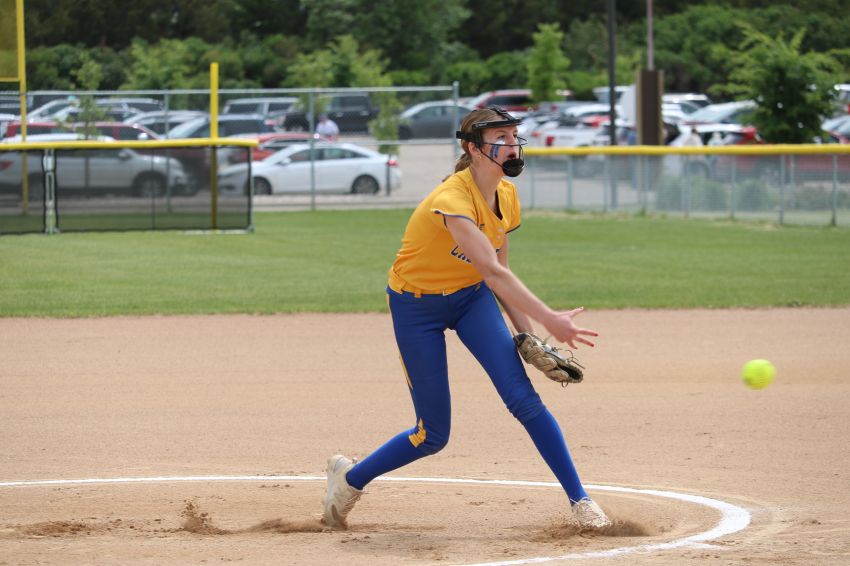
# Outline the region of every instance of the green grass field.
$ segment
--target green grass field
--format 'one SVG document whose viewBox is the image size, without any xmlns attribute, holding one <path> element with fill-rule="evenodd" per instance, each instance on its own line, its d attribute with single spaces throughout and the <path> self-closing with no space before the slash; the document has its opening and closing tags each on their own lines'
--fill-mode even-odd
<svg viewBox="0 0 850 566">
<path fill-rule="evenodd" d="M 257 213 L 255 233 L 202 235 L 173 232 L 79 233 L 0 237 L 0 316 L 93 316 L 131 314 L 323 312 L 385 311 L 386 272 L 393 260 L 410 210 Z M 829 306 L 850 304 L 850 230 L 839 228 L 783 227 L 762 224 L 659 218 L 528 212 L 520 229 L 511 235 L 511 266 L 533 291 L 553 307 L 624 308 L 760 307 L 769 306 Z"/>
</svg>

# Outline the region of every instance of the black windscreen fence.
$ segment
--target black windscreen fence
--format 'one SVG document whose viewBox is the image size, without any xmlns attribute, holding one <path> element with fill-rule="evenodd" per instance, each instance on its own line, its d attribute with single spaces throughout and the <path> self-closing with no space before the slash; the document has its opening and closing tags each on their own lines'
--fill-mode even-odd
<svg viewBox="0 0 850 566">
<path fill-rule="evenodd" d="M 19 233 L 148 230 L 237 230 L 251 228 L 250 160 L 248 147 L 196 147 L 59 149 L 21 152 L 0 152 L 0 233 Z M 225 167 L 244 171 L 244 182 L 214 191 L 210 172 Z"/>
</svg>

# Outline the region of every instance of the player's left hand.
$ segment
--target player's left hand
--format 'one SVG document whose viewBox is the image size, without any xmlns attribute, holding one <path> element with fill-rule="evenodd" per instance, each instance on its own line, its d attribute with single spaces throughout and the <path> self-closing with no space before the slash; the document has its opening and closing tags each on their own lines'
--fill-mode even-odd
<svg viewBox="0 0 850 566">
<path fill-rule="evenodd" d="M 566 343 L 572 348 L 577 348 L 576 342 L 593 347 L 596 345 L 584 336 L 597 337 L 598 333 L 592 330 L 576 326 L 573 320 L 574 317 L 584 312 L 584 307 L 580 307 L 569 311 L 555 312 L 550 320 L 546 321 L 541 321 L 553 337 L 560 342 Z"/>
</svg>

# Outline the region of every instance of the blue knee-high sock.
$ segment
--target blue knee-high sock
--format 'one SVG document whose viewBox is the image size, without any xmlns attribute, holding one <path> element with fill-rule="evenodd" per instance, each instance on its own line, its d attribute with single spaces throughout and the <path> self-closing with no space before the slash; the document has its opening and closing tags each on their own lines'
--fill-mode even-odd
<svg viewBox="0 0 850 566">
<path fill-rule="evenodd" d="M 540 414 L 524 424 L 536 447 L 565 490 L 572 505 L 587 496 L 570 455 L 560 427 L 547 408 Z"/>
<path fill-rule="evenodd" d="M 363 460 L 355 465 L 346 475 L 346 479 L 352 487 L 361 490 L 371 481 L 378 476 L 406 465 L 426 455 L 426 454 L 413 446 L 409 439 L 410 431 L 405 431 L 392 438 Z"/>
</svg>

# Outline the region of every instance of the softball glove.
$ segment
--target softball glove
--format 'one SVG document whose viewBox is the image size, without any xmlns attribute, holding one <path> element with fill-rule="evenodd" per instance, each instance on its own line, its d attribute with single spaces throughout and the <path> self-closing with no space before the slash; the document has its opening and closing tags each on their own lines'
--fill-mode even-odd
<svg viewBox="0 0 850 566">
<path fill-rule="evenodd" d="M 561 350 L 548 344 L 532 333 L 520 333 L 513 337 L 514 342 L 518 351 L 524 360 L 541 371 L 550 379 L 565 387 L 571 383 L 580 383 L 583 379 L 583 373 L 584 367 L 576 360 L 571 351 L 567 350 Z M 560 352 L 566 352 L 567 356 Z"/>
</svg>

